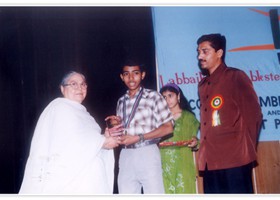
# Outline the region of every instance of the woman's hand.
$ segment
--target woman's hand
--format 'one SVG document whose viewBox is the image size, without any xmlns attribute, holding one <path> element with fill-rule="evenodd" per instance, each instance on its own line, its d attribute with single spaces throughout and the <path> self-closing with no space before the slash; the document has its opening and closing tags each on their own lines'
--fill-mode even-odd
<svg viewBox="0 0 280 200">
<path fill-rule="evenodd" d="M 106 136 L 104 137 L 108 137 L 113 136 L 114 137 L 122 135 L 124 131 L 124 128 L 122 124 L 120 124 L 111 128 L 106 127 L 105 130 L 104 135 Z"/>
<path fill-rule="evenodd" d="M 110 133 L 108 128 L 106 126 L 105 130 L 104 135 L 106 138 L 110 137 Z"/>
<path fill-rule="evenodd" d="M 198 138 L 197 137 L 193 137 L 191 142 L 188 146 L 188 147 L 193 148 L 195 148 L 198 144 Z"/>
<path fill-rule="evenodd" d="M 113 127 L 109 129 L 108 128 L 108 133 L 109 131 L 110 136 L 119 136 L 123 134 L 124 132 L 124 128 L 122 124 L 120 124 L 118 125 Z"/>
<path fill-rule="evenodd" d="M 110 137 L 105 137 L 105 140 L 103 144 L 102 148 L 107 149 L 112 149 L 119 146 L 118 141 L 119 140 L 115 137 L 114 137 L 108 136 Z"/>
</svg>

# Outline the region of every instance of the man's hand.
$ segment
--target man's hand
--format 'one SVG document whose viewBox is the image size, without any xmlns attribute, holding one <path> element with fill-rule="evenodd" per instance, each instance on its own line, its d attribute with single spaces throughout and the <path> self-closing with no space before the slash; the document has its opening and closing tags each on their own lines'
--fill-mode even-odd
<svg viewBox="0 0 280 200">
<path fill-rule="evenodd" d="M 123 135 L 119 137 L 119 141 L 118 139 L 119 144 L 127 146 L 133 144 L 137 143 L 137 141 L 138 143 L 140 139 L 138 135 L 132 135 L 126 134 L 128 135 Z"/>
</svg>

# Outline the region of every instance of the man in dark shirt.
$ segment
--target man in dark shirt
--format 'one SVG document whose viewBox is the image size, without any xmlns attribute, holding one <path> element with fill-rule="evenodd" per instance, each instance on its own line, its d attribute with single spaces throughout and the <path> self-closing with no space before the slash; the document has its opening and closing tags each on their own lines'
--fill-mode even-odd
<svg viewBox="0 0 280 200">
<path fill-rule="evenodd" d="M 262 120 L 262 114 L 257 95 L 249 78 L 244 72 L 238 69 L 226 66 L 224 61 L 225 53 L 226 41 L 225 37 L 220 34 L 211 34 L 201 36 L 197 42 L 198 48 L 197 48 L 199 64 L 202 69 L 209 73 L 199 84 L 198 88 L 201 104 L 200 111 L 201 133 L 201 143 L 198 160 L 199 170 L 203 172 L 203 179 L 204 193 L 253 193 L 252 178 L 252 172 L 253 164 L 257 157 L 256 150 L 258 137 Z"/>
</svg>

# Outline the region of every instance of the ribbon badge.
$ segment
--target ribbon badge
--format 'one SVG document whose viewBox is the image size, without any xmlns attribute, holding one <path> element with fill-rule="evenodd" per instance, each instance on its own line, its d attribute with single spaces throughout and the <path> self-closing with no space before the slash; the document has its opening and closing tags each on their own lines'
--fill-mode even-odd
<svg viewBox="0 0 280 200">
<path fill-rule="evenodd" d="M 218 95 L 214 97 L 211 101 L 211 108 L 213 109 L 212 114 L 212 125 L 213 127 L 221 125 L 221 122 L 219 114 L 219 110 L 222 106 L 223 104 L 223 100 L 222 96 Z"/>
</svg>

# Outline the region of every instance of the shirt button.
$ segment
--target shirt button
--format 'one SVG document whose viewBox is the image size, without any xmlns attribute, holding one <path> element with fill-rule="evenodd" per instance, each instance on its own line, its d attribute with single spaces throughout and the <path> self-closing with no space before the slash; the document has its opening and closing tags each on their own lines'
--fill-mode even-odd
<svg viewBox="0 0 280 200">
<path fill-rule="evenodd" d="M 209 97 L 209 95 L 206 95 L 206 99 L 210 98 Z"/>
<path fill-rule="evenodd" d="M 204 125 L 206 125 L 206 122 L 204 122 Z"/>
<path fill-rule="evenodd" d="M 208 82 L 208 85 L 210 85 L 210 82 Z"/>
<path fill-rule="evenodd" d="M 207 110 L 207 108 L 205 108 L 205 113 Z"/>
<path fill-rule="evenodd" d="M 204 136 L 204 140 L 206 140 L 206 136 Z"/>
</svg>

